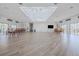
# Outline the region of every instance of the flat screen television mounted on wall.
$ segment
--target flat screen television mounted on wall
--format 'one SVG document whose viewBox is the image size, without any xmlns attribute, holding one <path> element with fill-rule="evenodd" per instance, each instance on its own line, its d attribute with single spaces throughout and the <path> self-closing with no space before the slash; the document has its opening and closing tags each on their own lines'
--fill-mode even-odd
<svg viewBox="0 0 79 59">
<path fill-rule="evenodd" d="M 48 25 L 48 28 L 53 29 L 54 26 L 52 25 Z"/>
</svg>

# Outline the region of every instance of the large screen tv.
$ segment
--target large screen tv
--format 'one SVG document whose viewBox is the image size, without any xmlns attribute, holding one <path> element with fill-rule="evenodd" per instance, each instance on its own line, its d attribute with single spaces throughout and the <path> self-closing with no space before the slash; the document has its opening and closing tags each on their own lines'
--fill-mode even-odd
<svg viewBox="0 0 79 59">
<path fill-rule="evenodd" d="M 48 25 L 48 28 L 53 29 L 54 26 L 52 25 Z"/>
</svg>

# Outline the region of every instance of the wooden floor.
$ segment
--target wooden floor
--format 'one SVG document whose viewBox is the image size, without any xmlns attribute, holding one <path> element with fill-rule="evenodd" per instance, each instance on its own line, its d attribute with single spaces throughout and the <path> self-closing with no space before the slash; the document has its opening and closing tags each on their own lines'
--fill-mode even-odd
<svg viewBox="0 0 79 59">
<path fill-rule="evenodd" d="M 25 33 L 18 33 L 14 35 L 15 34 L 10 34 L 4 35 L 6 34 L 0 34 L 0 56 L 68 56 L 66 55 L 70 56 L 74 56 L 75 54 L 75 56 L 79 55 L 79 36 L 67 34 L 61 33 L 63 34 L 55 33 L 32 33 L 29 32 Z"/>
</svg>

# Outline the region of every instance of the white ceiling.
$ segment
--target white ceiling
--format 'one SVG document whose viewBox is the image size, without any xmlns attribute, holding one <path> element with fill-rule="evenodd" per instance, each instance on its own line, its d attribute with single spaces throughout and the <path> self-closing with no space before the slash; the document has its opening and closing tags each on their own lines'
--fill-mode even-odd
<svg viewBox="0 0 79 59">
<path fill-rule="evenodd" d="M 43 4 L 32 4 L 34 3 L 30 4 L 25 3 L 21 5 L 20 5 L 17 3 L 0 3 L 0 17 L 1 19 L 4 18 L 7 19 L 8 18 L 22 22 L 31 22 L 32 21 L 28 16 L 27 14 L 27 16 L 21 11 L 20 7 L 57 7 L 56 11 L 53 13 L 52 14 L 47 20 L 46 22 L 54 22 L 58 21 L 63 20 L 73 15 L 75 15 L 79 13 L 79 4 L 75 3 L 63 3 L 53 4 L 55 3 L 50 4 L 44 3 L 46 4 L 41 3 Z M 3 20 L 4 20 L 5 19 L 3 19 Z"/>
<path fill-rule="evenodd" d="M 24 14 L 30 18 L 32 22 L 39 21 L 47 21 L 48 17 L 50 17 L 55 11 L 57 7 L 20 7 L 21 9 L 24 13 Z"/>
</svg>

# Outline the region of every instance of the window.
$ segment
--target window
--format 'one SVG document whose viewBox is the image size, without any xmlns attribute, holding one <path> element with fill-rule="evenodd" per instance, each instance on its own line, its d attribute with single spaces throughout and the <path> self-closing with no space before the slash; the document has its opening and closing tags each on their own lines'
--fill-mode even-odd
<svg viewBox="0 0 79 59">
<path fill-rule="evenodd" d="M 8 28 L 8 24 L 0 23 L 0 34 L 2 32 L 6 32 Z"/>
</svg>

